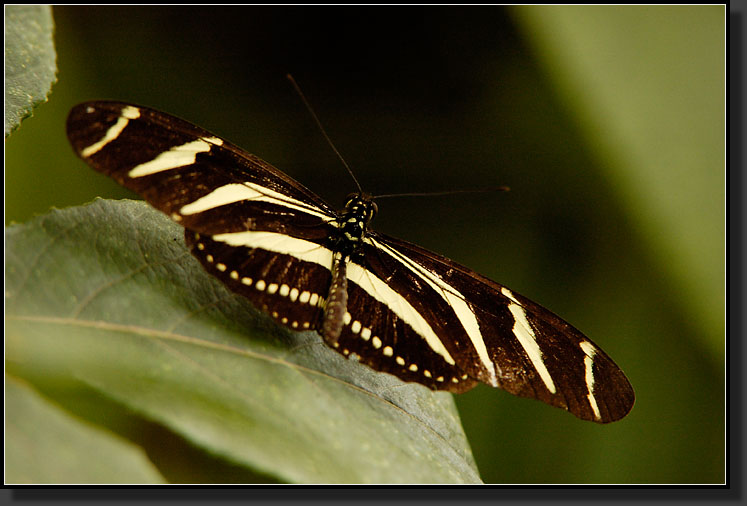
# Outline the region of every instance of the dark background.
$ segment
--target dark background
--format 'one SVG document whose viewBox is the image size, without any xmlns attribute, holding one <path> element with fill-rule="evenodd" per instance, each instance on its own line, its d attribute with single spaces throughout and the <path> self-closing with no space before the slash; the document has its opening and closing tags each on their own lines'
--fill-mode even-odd
<svg viewBox="0 0 747 506">
<path fill-rule="evenodd" d="M 105 97 L 149 106 L 183 117 L 264 158 L 337 206 L 355 187 L 284 76 L 291 71 L 366 191 L 376 194 L 511 186 L 511 192 L 382 200 L 374 228 L 446 255 L 550 308 L 586 333 L 626 371 L 637 393 L 636 406 L 625 420 L 605 426 L 579 421 L 569 414 L 483 386 L 455 398 L 483 480 L 501 483 L 720 483 L 724 476 L 724 277 L 705 287 L 713 304 L 693 313 L 681 271 L 672 266 L 686 260 L 687 236 L 678 244 L 658 212 L 643 211 L 623 185 L 628 155 L 599 148 L 590 132 L 607 139 L 615 132 L 616 110 L 583 109 L 584 89 L 569 101 L 568 83 L 559 82 L 555 67 L 573 66 L 559 57 L 536 21 L 548 13 L 496 7 L 54 7 L 59 74 L 49 100 L 6 141 L 6 223 L 25 220 L 48 209 L 85 203 L 97 196 L 117 198 L 134 196 L 78 161 L 67 144 L 63 121 L 72 104 Z M 716 39 L 725 32 L 718 19 L 696 10 L 664 12 L 667 25 L 630 31 L 632 11 L 609 12 L 607 24 L 587 28 L 614 34 L 629 54 L 610 53 L 611 66 L 670 43 L 690 60 L 689 51 L 661 34 L 711 23 Z M 716 254 L 703 257 L 705 272 L 723 273 L 723 158 L 699 161 L 696 174 L 722 190 L 693 203 L 707 219 L 682 228 L 715 248 Z M 692 178 L 684 158 L 657 165 L 657 177 L 667 184 Z M 703 146 L 697 153 L 712 153 L 713 138 L 697 133 L 673 146 L 657 146 L 657 155 Z M 705 66 L 693 79 L 710 76 L 712 58 L 691 54 Z M 659 78 L 653 65 L 650 75 L 637 75 L 619 85 L 625 90 L 638 79 Z M 678 216 L 662 191 L 660 215 Z M 641 116 L 642 127 L 668 113 L 653 106 L 651 117 Z M 723 150 L 723 125 L 715 124 L 715 135 L 715 151 Z M 711 111 L 710 102 L 686 104 Z M 657 104 L 655 95 L 641 100 Z M 678 116 L 664 119 L 675 126 Z"/>
</svg>

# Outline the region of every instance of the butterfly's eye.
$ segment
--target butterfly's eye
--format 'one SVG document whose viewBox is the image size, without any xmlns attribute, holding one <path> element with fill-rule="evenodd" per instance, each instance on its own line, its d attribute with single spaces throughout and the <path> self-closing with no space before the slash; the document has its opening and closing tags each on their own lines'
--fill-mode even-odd
<svg viewBox="0 0 747 506">
<path fill-rule="evenodd" d="M 348 206 L 354 201 L 359 199 L 359 195 L 356 193 L 351 193 L 346 196 L 345 203 L 346 207 Z"/>
</svg>

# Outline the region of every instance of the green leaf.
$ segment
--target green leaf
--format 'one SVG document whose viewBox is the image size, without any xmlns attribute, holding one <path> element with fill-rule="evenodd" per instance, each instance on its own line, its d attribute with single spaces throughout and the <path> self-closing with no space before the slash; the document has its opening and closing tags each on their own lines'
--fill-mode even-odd
<svg viewBox="0 0 747 506">
<path fill-rule="evenodd" d="M 279 327 L 205 272 L 183 245 L 183 229 L 142 202 L 98 200 L 87 206 L 51 212 L 26 224 L 6 228 L 6 368 L 37 386 L 78 383 L 141 417 L 166 427 L 193 445 L 238 466 L 291 483 L 478 483 L 479 478 L 450 393 L 434 393 L 419 385 L 408 384 L 348 360 L 326 347 L 314 332 L 295 333 Z"/>
<path fill-rule="evenodd" d="M 45 398 L 24 382 L 11 376 L 5 375 L 5 406 L 7 417 L 5 437 L 6 445 L 5 459 L 6 483 L 25 484 L 56 483 L 160 483 L 164 480 L 140 449 L 112 434 L 74 417 Z"/>
<path fill-rule="evenodd" d="M 56 81 L 56 53 L 54 48 L 52 11 L 50 6 L 30 5 L 5 5 L 5 137 L 19 126 L 22 119 L 32 114 L 32 109 L 41 102 L 45 101 L 52 84 Z"/>
</svg>

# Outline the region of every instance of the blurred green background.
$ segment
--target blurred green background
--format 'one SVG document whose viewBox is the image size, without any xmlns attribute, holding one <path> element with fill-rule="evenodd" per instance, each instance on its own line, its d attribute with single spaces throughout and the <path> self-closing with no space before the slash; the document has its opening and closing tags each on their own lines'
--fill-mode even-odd
<svg viewBox="0 0 747 506">
<path fill-rule="evenodd" d="M 510 186 L 512 192 L 382 200 L 375 228 L 451 257 L 550 308 L 591 337 L 624 369 L 637 392 L 636 406 L 625 420 L 606 426 L 583 422 L 564 412 L 483 386 L 456 398 L 483 481 L 501 483 L 722 483 L 725 478 L 725 6 L 539 6 L 511 7 L 54 7 L 59 74 L 49 99 L 6 140 L 6 225 L 58 207 L 83 204 L 97 197 L 134 197 L 110 180 L 92 171 L 73 155 L 64 133 L 65 116 L 73 104 L 105 97 L 150 106 L 190 120 L 269 161 L 338 206 L 355 187 L 283 76 L 292 72 L 366 191 L 376 194 Z"/>
</svg>

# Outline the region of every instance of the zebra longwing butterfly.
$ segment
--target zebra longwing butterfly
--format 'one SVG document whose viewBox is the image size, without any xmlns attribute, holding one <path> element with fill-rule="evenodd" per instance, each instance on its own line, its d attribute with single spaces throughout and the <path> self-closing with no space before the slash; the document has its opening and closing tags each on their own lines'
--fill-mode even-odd
<svg viewBox="0 0 747 506">
<path fill-rule="evenodd" d="M 74 150 L 87 164 L 137 193 L 185 228 L 185 241 L 207 271 L 283 325 L 298 331 L 316 330 L 330 347 L 379 371 L 438 390 L 465 392 L 481 382 L 570 411 L 581 419 L 606 423 L 624 418 L 634 403 L 634 391 L 624 374 L 608 356 L 579 331 L 543 307 L 457 263 L 412 244 L 367 229 L 377 210 L 372 197 L 361 192 L 350 195 L 342 212 L 336 212 L 317 195 L 263 160 L 192 124 L 156 110 L 119 102 L 94 100 L 72 108 L 67 121 L 67 133 Z"/>
</svg>

